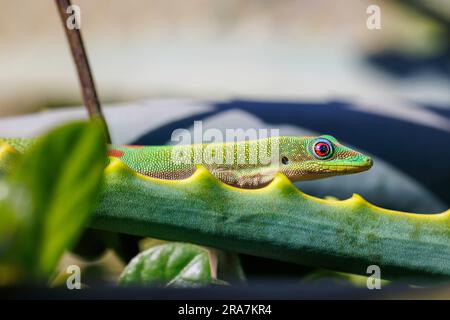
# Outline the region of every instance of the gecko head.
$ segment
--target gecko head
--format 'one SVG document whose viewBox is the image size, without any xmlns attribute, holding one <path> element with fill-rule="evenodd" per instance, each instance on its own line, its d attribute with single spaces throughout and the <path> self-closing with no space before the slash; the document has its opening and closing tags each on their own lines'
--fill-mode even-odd
<svg viewBox="0 0 450 320">
<path fill-rule="evenodd" d="M 282 143 L 280 149 L 280 171 L 289 177 L 292 181 L 305 180 L 310 180 L 339 175 L 357 173 L 370 169 L 373 163 L 372 159 L 359 152 L 340 144 L 334 137 L 328 135 L 324 135 L 319 137 L 290 137 L 289 142 Z"/>
</svg>

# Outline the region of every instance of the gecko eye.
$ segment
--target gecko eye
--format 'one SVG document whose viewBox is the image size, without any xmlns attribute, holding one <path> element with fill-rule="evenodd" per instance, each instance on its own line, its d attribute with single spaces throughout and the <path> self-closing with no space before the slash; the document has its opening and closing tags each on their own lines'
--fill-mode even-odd
<svg viewBox="0 0 450 320">
<path fill-rule="evenodd" d="M 289 159 L 285 156 L 283 156 L 282 159 L 281 158 L 283 164 L 286 165 L 289 163 Z"/>
<path fill-rule="evenodd" d="M 314 155 L 319 159 L 325 159 L 329 158 L 332 154 L 333 152 L 333 148 L 331 142 L 325 139 L 317 139 L 313 146 Z"/>
</svg>

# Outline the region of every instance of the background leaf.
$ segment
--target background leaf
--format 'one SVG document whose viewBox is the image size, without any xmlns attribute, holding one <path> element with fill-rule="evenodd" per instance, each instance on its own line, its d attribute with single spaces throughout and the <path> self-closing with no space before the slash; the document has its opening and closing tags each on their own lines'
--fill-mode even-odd
<svg viewBox="0 0 450 320">
<path fill-rule="evenodd" d="M 19 218 L 18 229 L 16 235 L 17 240 L 13 248 L 17 263 L 24 267 L 27 278 L 42 279 L 47 278 L 53 271 L 63 252 L 74 244 L 95 205 L 100 186 L 104 166 L 106 162 L 106 147 L 102 129 L 97 123 L 80 123 L 66 125 L 56 129 L 37 141 L 23 156 L 11 174 L 9 181 L 12 191 L 8 200 L 8 209 L 16 214 Z"/>
<path fill-rule="evenodd" d="M 131 260 L 124 270 L 119 280 L 120 285 L 147 285 L 179 287 L 196 287 L 209 284 L 213 281 L 211 275 L 211 270 L 208 251 L 201 247 L 191 244 L 174 242 L 155 246 L 141 253 Z"/>
<path fill-rule="evenodd" d="M 9 145 L 10 144 L 0 142 L 0 178 L 2 178 L 9 172 L 10 172 L 16 163 L 20 156 L 19 152 L 14 148 Z"/>
</svg>

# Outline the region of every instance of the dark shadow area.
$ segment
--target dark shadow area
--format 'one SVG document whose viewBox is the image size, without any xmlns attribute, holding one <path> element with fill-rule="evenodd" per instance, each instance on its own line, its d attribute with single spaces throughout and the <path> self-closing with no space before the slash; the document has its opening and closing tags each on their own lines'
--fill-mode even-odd
<svg viewBox="0 0 450 320">
<path fill-rule="evenodd" d="M 447 50 L 443 52 L 427 56 L 417 56 L 409 55 L 393 50 L 387 50 L 368 56 L 367 58 L 367 62 L 383 71 L 400 78 L 407 78 L 423 71 L 433 71 L 449 79 L 450 79 L 450 52 Z"/>
</svg>

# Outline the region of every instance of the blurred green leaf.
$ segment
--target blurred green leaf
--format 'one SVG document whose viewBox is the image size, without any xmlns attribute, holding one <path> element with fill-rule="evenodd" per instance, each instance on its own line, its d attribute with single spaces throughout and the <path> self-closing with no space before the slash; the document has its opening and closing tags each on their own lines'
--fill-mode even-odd
<svg viewBox="0 0 450 320">
<path fill-rule="evenodd" d="M 15 258 L 15 262 L 22 267 L 27 278 L 40 279 L 46 279 L 53 271 L 64 251 L 74 244 L 95 205 L 106 160 L 106 147 L 102 128 L 96 122 L 84 123 L 79 122 L 63 126 L 52 131 L 40 139 L 21 158 L 8 179 L 9 191 L 8 196 L 0 208 L 4 212 L 15 213 L 18 221 L 14 244 L 10 246 Z M 5 221 L 0 221 L 0 225 L 6 225 Z"/>
<path fill-rule="evenodd" d="M 344 285 L 351 285 L 356 287 L 365 288 L 367 287 L 368 276 L 335 271 L 326 269 L 317 269 L 302 278 L 301 283 L 314 283 L 320 281 L 332 281 L 337 284 Z M 385 280 L 381 280 L 383 287 L 389 284 L 389 281 Z"/>
<path fill-rule="evenodd" d="M 14 166 L 17 162 L 20 157 L 20 155 L 18 151 L 10 146 L 9 144 L 5 143 L 0 143 L 0 178 L 3 178 L 7 173 L 11 171 Z"/>
<path fill-rule="evenodd" d="M 195 287 L 207 285 L 213 282 L 208 252 L 206 249 L 192 244 L 173 242 L 155 246 L 141 253 L 131 260 L 122 273 L 119 280 L 119 284 L 124 285 L 163 286 L 174 287 Z"/>
<path fill-rule="evenodd" d="M 213 251 L 216 255 L 217 259 L 217 278 L 224 280 L 228 284 L 234 284 L 245 283 L 247 280 L 240 260 L 239 256 L 236 252 L 226 251 L 215 249 L 208 249 Z"/>
<path fill-rule="evenodd" d="M 14 239 L 14 236 L 17 230 L 18 220 L 18 215 L 11 211 L 7 204 L 7 200 L 11 192 L 11 188 L 4 178 L 0 178 L 0 263 L 3 262 L 11 257 L 11 251 L 12 243 Z"/>
</svg>

